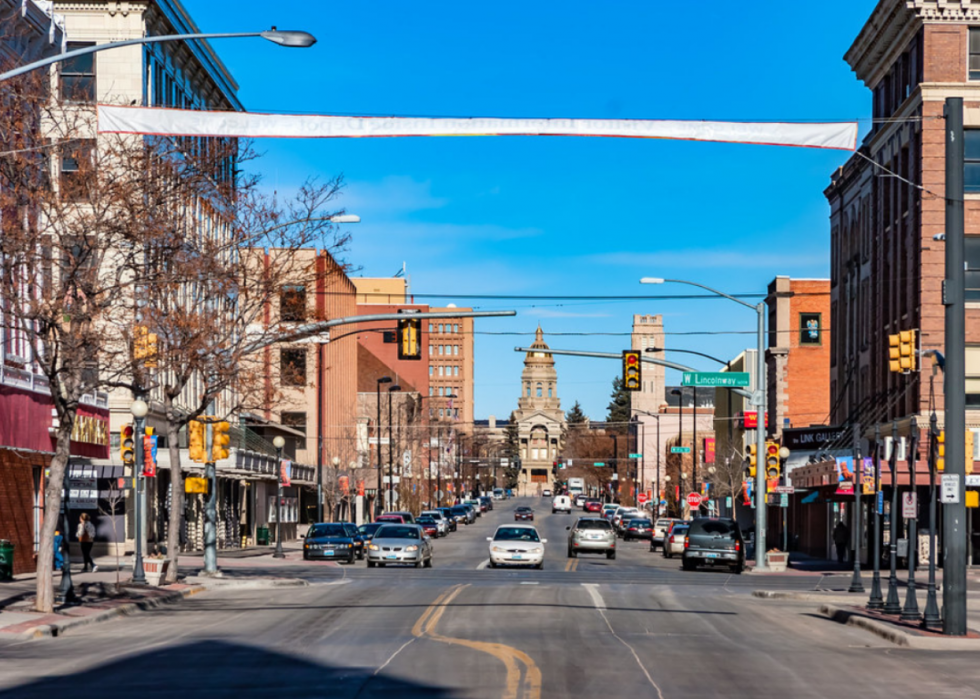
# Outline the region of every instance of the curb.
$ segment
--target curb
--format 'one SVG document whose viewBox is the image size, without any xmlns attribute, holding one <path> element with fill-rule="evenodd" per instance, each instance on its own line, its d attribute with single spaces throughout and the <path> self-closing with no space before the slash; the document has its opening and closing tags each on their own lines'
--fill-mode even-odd
<svg viewBox="0 0 980 699">
<path fill-rule="evenodd" d="M 284 587 L 308 587 L 309 583 L 305 580 L 296 578 L 260 578 L 246 579 L 224 578 L 205 578 L 194 576 L 186 579 L 187 583 L 200 587 L 204 590 L 214 591 L 230 589 L 264 589 Z"/>
<path fill-rule="evenodd" d="M 826 602 L 829 600 L 845 603 L 857 598 L 852 598 L 836 594 L 832 597 L 830 593 L 825 594 L 815 593 L 793 592 L 766 590 L 753 590 L 751 594 L 754 597 L 762 599 L 774 599 L 791 600 L 811 602 Z"/>
<path fill-rule="evenodd" d="M 835 622 L 857 627 L 894 644 L 900 647 L 918 650 L 957 651 L 980 651 L 980 639 L 953 638 L 929 636 L 921 636 L 908 633 L 889 624 L 865 617 L 855 612 L 828 604 L 824 604 L 817 609 L 820 613 Z"/>
</svg>

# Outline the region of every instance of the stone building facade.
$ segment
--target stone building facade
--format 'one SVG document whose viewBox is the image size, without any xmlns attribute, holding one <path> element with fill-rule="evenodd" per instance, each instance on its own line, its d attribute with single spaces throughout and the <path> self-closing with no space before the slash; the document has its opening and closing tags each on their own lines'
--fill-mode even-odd
<svg viewBox="0 0 980 699">
<path fill-rule="evenodd" d="M 551 482 L 551 468 L 561 453 L 565 423 L 565 416 L 560 406 L 554 358 L 543 338 L 543 330 L 538 326 L 535 340 L 525 358 L 521 381 L 521 395 L 514 416 L 518 429 L 522 468 L 519 480 L 529 488 L 544 487 Z"/>
</svg>

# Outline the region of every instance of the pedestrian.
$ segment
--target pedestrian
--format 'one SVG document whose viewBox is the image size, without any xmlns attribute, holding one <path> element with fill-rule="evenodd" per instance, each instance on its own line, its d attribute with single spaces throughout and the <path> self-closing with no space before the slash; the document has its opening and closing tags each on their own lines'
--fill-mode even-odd
<svg viewBox="0 0 980 699">
<path fill-rule="evenodd" d="M 94 562 L 92 558 L 91 553 L 96 533 L 95 528 L 88 513 L 84 511 L 81 515 L 76 535 L 80 543 L 83 557 L 83 572 L 87 572 L 91 567 L 91 572 L 97 572 L 98 567 Z"/>
<path fill-rule="evenodd" d="M 847 549 L 850 537 L 849 527 L 841 520 L 836 526 L 833 532 L 833 538 L 836 548 L 838 561 L 842 566 L 846 561 Z"/>
<path fill-rule="evenodd" d="M 59 530 L 55 531 L 53 542 L 53 562 L 55 571 L 59 571 L 63 569 L 65 559 L 63 550 L 64 542 L 64 538 Z"/>
</svg>

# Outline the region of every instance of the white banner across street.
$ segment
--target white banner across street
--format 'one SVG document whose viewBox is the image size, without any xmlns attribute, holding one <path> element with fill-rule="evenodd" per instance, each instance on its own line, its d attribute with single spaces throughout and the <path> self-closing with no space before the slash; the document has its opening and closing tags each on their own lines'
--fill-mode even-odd
<svg viewBox="0 0 980 699">
<path fill-rule="evenodd" d="M 100 133 L 259 138 L 348 138 L 446 136 L 562 136 L 667 139 L 854 150 L 857 144 L 857 122 L 821 123 L 791 123 L 605 119 L 419 118 L 268 114 L 98 105 L 98 129 Z"/>
</svg>

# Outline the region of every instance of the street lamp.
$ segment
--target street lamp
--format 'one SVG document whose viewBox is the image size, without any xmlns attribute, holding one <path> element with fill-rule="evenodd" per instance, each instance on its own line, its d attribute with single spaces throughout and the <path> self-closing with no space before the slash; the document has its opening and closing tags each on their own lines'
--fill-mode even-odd
<svg viewBox="0 0 980 699">
<path fill-rule="evenodd" d="M 340 459 L 338 456 L 334 456 L 331 461 L 335 472 L 334 478 L 339 487 L 339 469 Z M 337 520 L 342 520 L 342 504 L 338 502 L 336 513 L 335 515 Z M 321 510 L 319 521 L 323 522 L 322 513 L 322 497 L 319 506 Z"/>
<path fill-rule="evenodd" d="M 132 45 L 205 39 L 238 38 L 252 38 L 259 37 L 284 47 L 307 48 L 316 43 L 315 37 L 305 31 L 287 30 L 278 30 L 274 27 L 269 30 L 258 32 L 232 33 L 199 33 L 142 37 L 121 41 L 88 46 L 45 58 L 0 74 L 0 82 L 37 69 L 72 58 L 105 50 Z"/>
<path fill-rule="evenodd" d="M 377 456 L 377 467 L 378 471 L 377 482 L 377 491 L 375 499 L 375 518 L 383 512 L 382 495 L 383 490 L 381 432 L 381 418 L 380 385 L 393 382 L 391 377 L 384 376 L 377 379 L 376 392 L 377 417 L 376 424 Z"/>
<path fill-rule="evenodd" d="M 397 383 L 388 387 L 388 436 L 389 440 L 388 461 L 388 478 L 387 501 L 387 509 L 390 510 L 393 506 L 393 455 L 394 447 L 393 438 L 392 407 L 393 397 L 391 393 L 401 391 L 401 387 Z"/>
<path fill-rule="evenodd" d="M 285 558 L 282 546 L 282 508 L 283 492 L 282 469 L 282 450 L 285 444 L 285 440 L 280 434 L 273 438 L 273 444 L 276 450 L 277 490 L 276 513 L 276 547 L 272 557 L 277 558 Z"/>
<path fill-rule="evenodd" d="M 135 457 L 134 468 L 136 477 L 137 489 L 136 493 L 134 570 L 132 580 L 133 584 L 146 584 L 143 560 L 142 542 L 143 532 L 143 512 L 145 508 L 144 496 L 145 486 L 143 475 L 143 436 L 145 432 L 145 418 L 149 411 L 148 404 L 139 398 L 130 405 L 130 411 L 134 418 L 134 449 Z"/>
<path fill-rule="evenodd" d="M 643 284 L 662 284 L 666 282 L 684 284 L 700 288 L 756 311 L 757 317 L 757 365 L 756 388 L 753 401 L 757 411 L 757 425 L 756 432 L 757 452 L 761 457 L 765 452 L 766 389 L 765 384 L 765 325 L 766 305 L 764 301 L 754 305 L 718 290 L 702 284 L 686 280 L 645 277 L 639 281 Z M 765 469 L 759 468 L 756 477 L 756 539 L 755 554 L 757 571 L 767 570 L 766 561 L 766 496 Z"/>
</svg>

